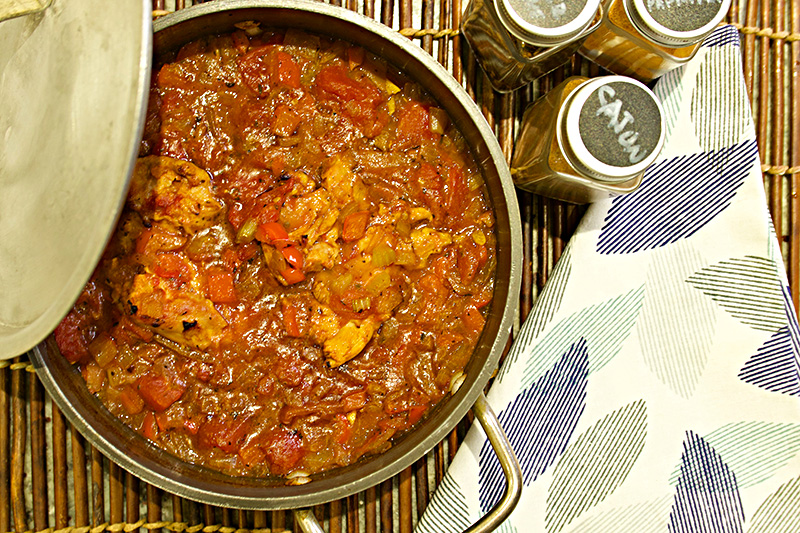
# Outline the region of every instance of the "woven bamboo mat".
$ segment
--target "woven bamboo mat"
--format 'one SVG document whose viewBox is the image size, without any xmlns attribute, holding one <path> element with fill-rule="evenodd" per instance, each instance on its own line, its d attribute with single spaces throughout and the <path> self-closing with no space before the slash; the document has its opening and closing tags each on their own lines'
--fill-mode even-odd
<svg viewBox="0 0 800 533">
<path fill-rule="evenodd" d="M 0 367 L 0 532 L 58 530 L 73 533 L 173 531 L 234 533 L 243 530 L 282 531 L 298 530 L 290 511 L 247 512 L 198 504 L 163 492 L 136 479 L 93 449 L 66 421 L 51 402 L 25 358 L 19 358 Z M 741 31 L 746 79 L 755 119 L 769 206 L 785 258 L 796 309 L 800 286 L 800 200 L 797 187 L 800 180 L 800 3 L 796 0 L 734 0 L 728 19 Z M 375 18 L 408 36 L 450 69 L 480 105 L 507 157 L 511 156 L 515 130 L 524 107 L 571 74 L 598 75 L 602 71 L 580 58 L 517 93 L 503 96 L 492 91 L 457 32 L 463 0 L 345 0 L 345 7 Z M 392 479 L 349 498 L 317 507 L 314 511 L 328 532 L 410 532 L 444 473 L 469 425 L 466 419 L 426 457 Z M 518 195 L 523 223 L 524 247 L 524 270 L 519 322 L 525 318 L 581 216 L 584 209 L 522 192 Z M 155 15 L 190 5 L 186 0 L 153 0 Z"/>
</svg>

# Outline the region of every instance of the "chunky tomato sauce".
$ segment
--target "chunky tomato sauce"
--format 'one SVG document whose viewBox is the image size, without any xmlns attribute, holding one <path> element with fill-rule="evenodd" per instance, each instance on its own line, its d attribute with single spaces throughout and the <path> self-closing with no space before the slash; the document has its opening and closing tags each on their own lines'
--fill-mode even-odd
<svg viewBox="0 0 800 533">
<path fill-rule="evenodd" d="M 124 213 L 101 262 L 75 306 L 54 333 L 62 354 L 79 367 L 88 387 L 112 413 L 160 447 L 185 460 L 236 475 L 310 475 L 389 448 L 392 438 L 414 426 L 445 394 L 468 362 L 484 324 L 483 310 L 492 297 L 495 265 L 493 218 L 476 165 L 445 113 L 419 89 L 360 48 L 297 32 L 264 33 L 250 30 L 192 42 L 159 68 L 153 80 L 146 129 Z"/>
</svg>

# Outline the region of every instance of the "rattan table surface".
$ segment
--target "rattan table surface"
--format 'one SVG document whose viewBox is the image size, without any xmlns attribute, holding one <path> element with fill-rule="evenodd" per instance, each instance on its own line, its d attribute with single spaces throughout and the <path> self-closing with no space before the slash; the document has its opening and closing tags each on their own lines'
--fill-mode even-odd
<svg viewBox="0 0 800 533">
<path fill-rule="evenodd" d="M 93 449 L 64 419 L 47 396 L 25 356 L 0 365 L 0 532 L 58 530 L 85 532 L 151 530 L 233 533 L 238 530 L 284 531 L 298 529 L 290 511 L 254 512 L 212 507 L 181 499 L 139 481 Z M 766 193 L 776 232 L 779 236 L 796 309 L 800 287 L 800 199 L 797 192 L 800 179 L 800 2 L 789 0 L 734 0 L 728 19 L 741 33 L 745 75 L 755 121 Z M 602 75 L 599 68 L 576 56 L 572 62 L 525 88 L 507 95 L 493 92 L 456 30 L 463 7 L 462 0 L 345 0 L 345 7 L 375 18 L 412 39 L 450 69 L 480 106 L 496 133 L 506 157 L 511 156 L 516 128 L 525 107 L 570 74 Z M 466 419 L 422 460 L 393 478 L 354 496 L 314 508 L 325 529 L 331 532 L 411 532 L 444 473 L 470 423 Z M 582 208 L 519 191 L 518 196 L 523 221 L 524 263 L 519 323 L 525 319 L 582 214 Z M 154 15 L 188 6 L 189 0 L 153 0 Z"/>
</svg>

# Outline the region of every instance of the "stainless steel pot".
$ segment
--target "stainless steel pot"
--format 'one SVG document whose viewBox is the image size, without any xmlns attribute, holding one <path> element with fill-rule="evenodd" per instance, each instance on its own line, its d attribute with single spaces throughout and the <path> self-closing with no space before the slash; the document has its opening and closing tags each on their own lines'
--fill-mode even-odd
<svg viewBox="0 0 800 533">
<path fill-rule="evenodd" d="M 380 24 L 343 8 L 299 0 L 223 0 L 178 11 L 155 21 L 154 51 L 156 60 L 192 40 L 205 35 L 231 31 L 236 23 L 256 20 L 264 27 L 290 27 L 349 41 L 380 56 L 426 88 L 443 107 L 464 136 L 482 171 L 496 216 L 497 268 L 494 297 L 489 306 L 485 328 L 462 382 L 418 427 L 400 438 L 383 454 L 367 457 L 350 466 L 315 475 L 307 485 L 287 486 L 285 480 L 233 477 L 183 462 L 159 449 L 114 418 L 87 390 L 83 379 L 59 353 L 52 336 L 33 350 L 32 360 L 47 389 L 68 418 L 96 447 L 118 464 L 153 485 L 191 499 L 216 505 L 252 509 L 279 509 L 307 507 L 347 496 L 379 483 L 411 465 L 446 436 L 471 407 L 493 441 L 505 470 L 509 473 L 506 495 L 497 508 L 479 523 L 482 530 L 494 528 L 512 511 L 522 486 L 519 467 L 497 421 L 481 394 L 496 367 L 506 345 L 517 310 L 522 260 L 521 224 L 516 198 L 508 167 L 495 137 L 474 102 L 445 69 L 408 39 Z"/>
</svg>

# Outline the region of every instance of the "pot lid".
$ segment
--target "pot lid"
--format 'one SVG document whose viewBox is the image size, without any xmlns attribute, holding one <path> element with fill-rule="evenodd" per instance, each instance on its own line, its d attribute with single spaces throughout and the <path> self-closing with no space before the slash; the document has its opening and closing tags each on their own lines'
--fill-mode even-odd
<svg viewBox="0 0 800 533">
<path fill-rule="evenodd" d="M 144 124 L 152 50 L 151 12 L 148 0 L 116 2 L 112 6 L 104 0 L 1 0 L 0 5 L 0 360 L 20 355 L 47 336 L 70 309 L 99 260 L 122 207 Z"/>
</svg>

